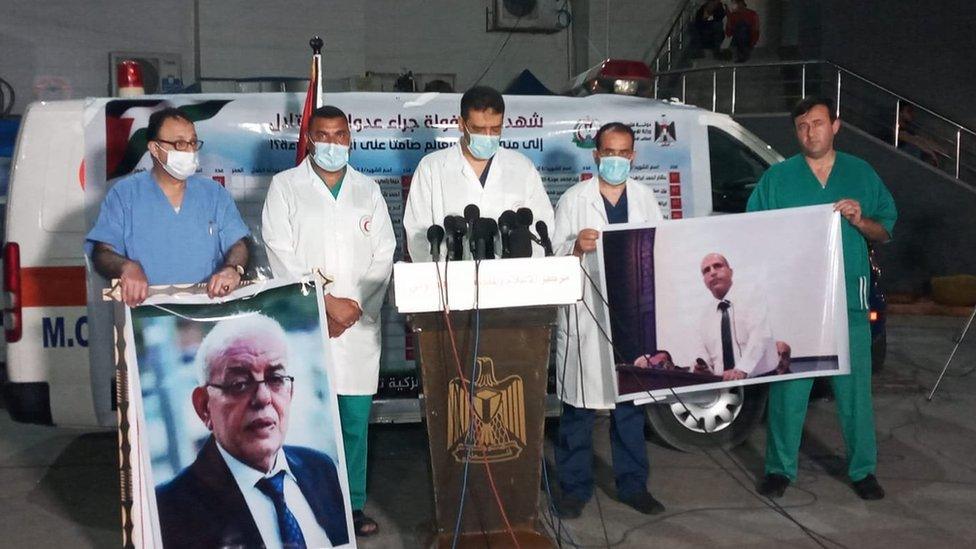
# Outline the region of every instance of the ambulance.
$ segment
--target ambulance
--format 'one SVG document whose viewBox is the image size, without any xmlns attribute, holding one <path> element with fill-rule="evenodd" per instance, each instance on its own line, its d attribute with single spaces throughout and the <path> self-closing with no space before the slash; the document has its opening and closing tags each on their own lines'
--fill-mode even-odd
<svg viewBox="0 0 976 549">
<path fill-rule="evenodd" d="M 100 297 L 106 283 L 87 269 L 82 243 L 107 188 L 118 178 L 151 167 L 143 132 L 149 113 L 173 105 L 193 114 L 199 138 L 207 142 L 201 151 L 201 172 L 227 187 L 254 235 L 260 235 L 260 211 L 271 175 L 294 165 L 303 93 L 189 94 L 41 102 L 30 104 L 23 117 L 11 165 L 3 253 L 4 319 L 6 366 L 2 390 L 8 413 L 19 422 L 112 429 L 117 423 L 110 307 Z M 653 187 L 665 216 L 673 219 L 743 211 L 750 192 L 765 169 L 783 157 L 728 116 L 680 103 L 615 95 L 576 96 L 507 96 L 503 145 L 524 152 L 537 166 L 554 204 L 567 187 L 594 175 L 592 134 L 603 123 L 615 120 L 631 124 L 637 135 L 634 179 Z M 414 167 L 424 154 L 456 143 L 459 94 L 351 92 L 329 94 L 325 100 L 347 112 L 354 141 L 350 164 L 376 179 L 386 197 L 398 236 L 397 260 L 403 259 L 401 216 Z M 688 449 L 701 444 L 727 446 L 742 441 L 761 418 L 766 396 L 762 387 L 704 393 L 686 401 L 698 418 L 714 417 L 716 426 L 708 431 L 668 404 L 647 406 L 650 427 L 665 443 Z M 421 421 L 420 400 L 412 338 L 403 318 L 388 304 L 384 313 L 382 371 L 373 420 L 379 422 Z M 267 276 L 266 260 L 257 241 L 250 276 Z"/>
</svg>

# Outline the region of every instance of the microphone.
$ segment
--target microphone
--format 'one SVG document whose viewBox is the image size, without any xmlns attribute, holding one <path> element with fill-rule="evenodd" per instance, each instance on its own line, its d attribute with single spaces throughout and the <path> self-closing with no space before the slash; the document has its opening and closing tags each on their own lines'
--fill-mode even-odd
<svg viewBox="0 0 976 549">
<path fill-rule="evenodd" d="M 434 262 L 440 261 L 440 247 L 445 235 L 445 229 L 439 225 L 435 224 L 428 228 L 426 236 L 430 246 L 430 253 Z"/>
<path fill-rule="evenodd" d="M 490 218 L 480 218 L 477 223 L 480 232 L 479 236 L 484 247 L 482 259 L 495 259 L 495 235 L 498 234 L 498 227 L 496 221 Z"/>
<path fill-rule="evenodd" d="M 444 225 L 446 235 L 447 255 L 447 259 L 456 261 L 463 259 L 463 238 L 467 231 L 467 225 L 464 218 L 455 215 L 445 216 Z"/>
<path fill-rule="evenodd" d="M 519 226 L 514 229 L 510 234 L 510 253 L 509 257 L 514 258 L 523 258 L 532 256 L 532 236 L 527 227 Z"/>
<path fill-rule="evenodd" d="M 527 228 L 531 226 L 533 221 L 533 214 L 531 209 L 522 207 L 524 208 L 519 208 L 516 212 L 517 220 L 518 224 L 522 226 Z"/>
<path fill-rule="evenodd" d="M 517 226 L 517 216 L 515 212 L 511 210 L 507 210 L 500 215 L 497 224 L 501 239 L 502 251 L 501 258 L 507 258 L 511 257 L 511 251 L 510 246 L 512 230 Z"/>
<path fill-rule="evenodd" d="M 468 225 L 469 233 L 473 233 L 473 228 L 477 221 L 480 217 L 480 209 L 477 205 L 473 204 L 469 204 L 464 208 L 463 212 L 463 216 Z"/>
<path fill-rule="evenodd" d="M 551 242 L 548 231 L 548 228 L 544 221 L 540 220 L 536 222 L 535 227 L 541 241 L 541 244 L 544 250 L 546 258 L 554 255 Z"/>
</svg>

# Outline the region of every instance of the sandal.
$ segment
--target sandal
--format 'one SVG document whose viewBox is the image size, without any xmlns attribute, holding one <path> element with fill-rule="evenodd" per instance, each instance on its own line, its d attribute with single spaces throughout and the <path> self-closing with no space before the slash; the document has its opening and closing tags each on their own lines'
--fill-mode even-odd
<svg viewBox="0 0 976 549">
<path fill-rule="evenodd" d="M 369 537 L 375 535 L 379 530 L 377 522 L 369 516 L 365 515 L 362 510 L 356 510 L 352 512 L 353 518 L 355 534 L 358 537 Z"/>
</svg>

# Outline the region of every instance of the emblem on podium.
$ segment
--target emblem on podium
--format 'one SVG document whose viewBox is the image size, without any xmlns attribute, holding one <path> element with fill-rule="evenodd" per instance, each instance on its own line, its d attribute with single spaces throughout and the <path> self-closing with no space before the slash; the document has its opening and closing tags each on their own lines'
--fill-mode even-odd
<svg viewBox="0 0 976 549">
<path fill-rule="evenodd" d="M 473 394 L 468 380 L 456 377 L 449 382 L 447 428 L 448 450 L 457 462 L 462 463 L 466 460 L 491 463 L 517 459 L 526 445 L 525 406 L 522 377 L 513 374 L 499 381 L 495 375 L 493 359 L 486 357 L 477 357 L 476 381 Z"/>
</svg>

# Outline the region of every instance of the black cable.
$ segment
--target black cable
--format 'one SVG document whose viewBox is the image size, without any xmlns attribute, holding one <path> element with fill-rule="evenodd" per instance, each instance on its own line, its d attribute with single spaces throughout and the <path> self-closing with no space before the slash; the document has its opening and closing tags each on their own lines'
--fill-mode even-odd
<svg viewBox="0 0 976 549">
<path fill-rule="evenodd" d="M 472 87 L 477 86 L 493 65 L 509 42 L 521 21 L 522 17 L 518 17 L 515 23 L 500 47 L 481 74 L 471 86 Z"/>
<path fill-rule="evenodd" d="M 15 91 L 11 84 L 7 81 L 1 78 L 0 79 L 0 118 L 5 117 L 12 111 L 15 101 L 16 96 Z M 4 92 L 4 88 L 8 89 L 10 93 Z M 9 100 L 5 99 L 9 95 Z"/>
</svg>

